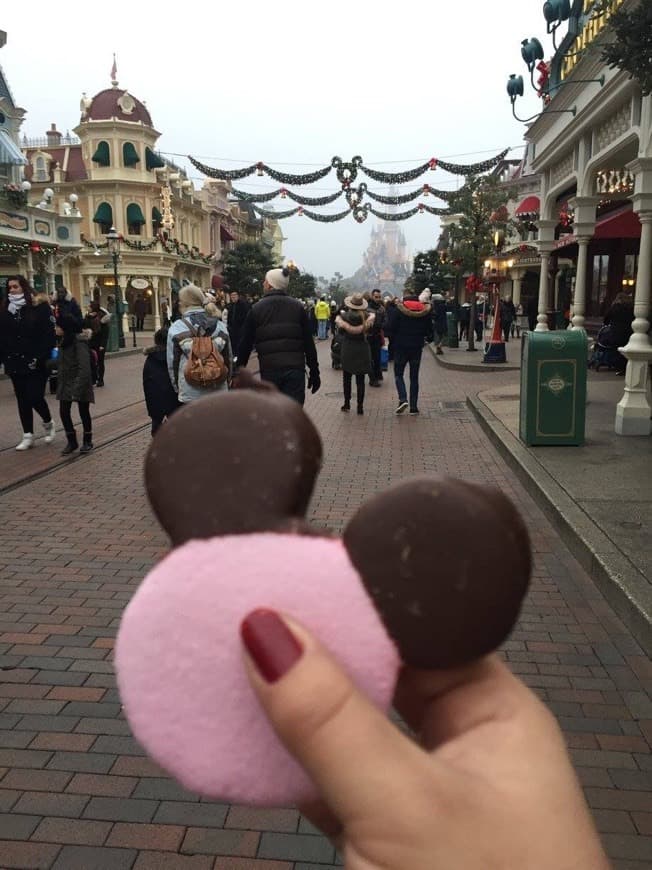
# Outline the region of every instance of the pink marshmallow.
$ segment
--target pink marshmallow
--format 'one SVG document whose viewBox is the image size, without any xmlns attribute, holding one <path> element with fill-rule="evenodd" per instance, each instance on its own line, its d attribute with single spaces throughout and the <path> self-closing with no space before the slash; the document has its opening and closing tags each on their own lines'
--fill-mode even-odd
<svg viewBox="0 0 652 870">
<path fill-rule="evenodd" d="M 279 806 L 314 798 L 316 793 L 308 777 L 282 746 L 260 708 L 244 672 L 239 627 L 243 618 L 254 609 L 265 607 L 288 613 L 314 633 L 342 664 L 357 685 L 383 711 L 391 704 L 400 661 L 394 644 L 388 636 L 340 540 L 284 534 L 262 533 L 190 542 L 172 552 L 146 576 L 123 615 L 115 655 L 119 690 L 133 734 L 154 760 L 188 789 L 213 798 L 252 805 Z"/>
</svg>

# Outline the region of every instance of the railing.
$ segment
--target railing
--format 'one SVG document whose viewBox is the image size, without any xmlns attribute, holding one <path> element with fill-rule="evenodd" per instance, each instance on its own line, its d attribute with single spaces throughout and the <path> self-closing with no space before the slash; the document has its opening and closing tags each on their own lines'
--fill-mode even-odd
<svg viewBox="0 0 652 870">
<path fill-rule="evenodd" d="M 81 141 L 78 137 L 68 134 L 59 138 L 39 137 L 31 137 L 33 138 L 24 137 L 21 141 L 21 147 L 26 148 L 56 147 L 76 145 L 80 145 Z"/>
</svg>

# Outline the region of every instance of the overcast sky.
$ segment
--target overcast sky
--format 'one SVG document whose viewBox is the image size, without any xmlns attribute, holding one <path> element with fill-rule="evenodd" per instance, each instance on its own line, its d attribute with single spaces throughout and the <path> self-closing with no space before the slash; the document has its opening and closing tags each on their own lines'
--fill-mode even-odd
<svg viewBox="0 0 652 870">
<path fill-rule="evenodd" d="M 536 112 L 539 103 L 527 84 L 527 71 L 520 55 L 520 39 L 537 36 L 551 55 L 540 0 L 424 4 L 422 0 L 388 4 L 358 0 L 242 2 L 212 4 L 191 0 L 179 4 L 151 3 L 99 5 L 71 0 L 62 6 L 35 0 L 29 5 L 2 3 L 0 26 L 9 36 L 0 60 L 17 104 L 28 110 L 22 130 L 29 137 L 42 135 L 53 121 L 65 133 L 79 122 L 79 101 L 83 90 L 90 96 L 109 86 L 113 52 L 117 55 L 119 85 L 146 102 L 160 136 L 158 147 L 168 154 L 192 154 L 217 167 L 233 168 L 261 160 L 282 171 L 303 173 L 327 164 L 335 154 L 349 161 L 356 153 L 380 170 L 401 171 L 436 156 L 462 163 L 480 161 L 510 145 L 512 158 L 522 156 L 523 125 L 513 120 L 505 88 L 508 73 L 524 74 L 529 93 L 516 104 L 522 118 Z M 371 215 L 361 226 L 350 217 L 330 225 L 295 216 L 283 221 L 285 255 L 316 275 L 351 274 L 360 266 L 375 220 Z M 423 213 L 401 222 L 412 254 L 435 246 L 439 219 Z M 405 193 L 426 182 L 439 188 L 454 189 L 461 179 L 438 170 L 400 188 Z M 294 188 L 305 195 L 320 196 L 339 189 L 334 172 L 316 186 Z M 243 190 L 268 191 L 280 186 L 268 177 L 254 177 L 234 183 Z M 372 190 L 386 195 L 387 187 L 360 176 Z M 319 211 L 342 211 L 342 198 Z M 277 210 L 293 207 L 291 200 L 275 200 Z M 189 167 L 196 186 L 202 186 L 198 171 Z M 425 204 L 444 206 L 429 196 Z"/>
</svg>

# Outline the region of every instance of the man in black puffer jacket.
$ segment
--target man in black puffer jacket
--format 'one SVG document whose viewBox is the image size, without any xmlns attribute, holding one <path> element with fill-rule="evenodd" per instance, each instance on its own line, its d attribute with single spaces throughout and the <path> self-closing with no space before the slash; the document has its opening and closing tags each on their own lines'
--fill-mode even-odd
<svg viewBox="0 0 652 870">
<path fill-rule="evenodd" d="M 239 366 L 245 368 L 255 345 L 262 379 L 275 384 L 281 392 L 303 405 L 305 400 L 305 366 L 309 369 L 308 387 L 315 394 L 321 385 L 317 355 L 307 312 L 299 301 L 287 295 L 286 291 L 289 283 L 289 270 L 277 268 L 267 272 L 263 285 L 264 297 L 251 308 L 243 325 L 239 344 L 236 352 Z"/>
</svg>

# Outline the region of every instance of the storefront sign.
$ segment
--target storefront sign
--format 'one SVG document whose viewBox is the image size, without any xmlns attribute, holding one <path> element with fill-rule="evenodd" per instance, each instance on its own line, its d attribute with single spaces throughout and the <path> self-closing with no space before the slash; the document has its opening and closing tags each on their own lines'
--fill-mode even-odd
<svg viewBox="0 0 652 870">
<path fill-rule="evenodd" d="M 144 290 L 148 288 L 150 283 L 148 279 L 140 278 L 132 278 L 130 282 L 131 287 L 137 290 Z"/>
<path fill-rule="evenodd" d="M 45 236 L 49 236 L 51 233 L 51 228 L 48 222 L 41 220 L 35 220 L 34 224 L 34 228 L 35 234 Z"/>
<path fill-rule="evenodd" d="M 595 11 L 595 3 L 591 0 L 585 0 L 583 12 L 579 19 L 584 21 L 584 25 L 571 45 L 564 59 L 562 67 L 562 79 L 569 75 L 578 62 L 584 49 L 592 43 L 605 28 L 611 16 L 622 4 L 624 0 L 613 0 L 603 3 L 604 11 L 599 14 Z"/>
<path fill-rule="evenodd" d="M 6 227 L 16 231 L 27 232 L 29 227 L 28 219 L 25 216 L 0 210 L 0 227 Z"/>
</svg>

